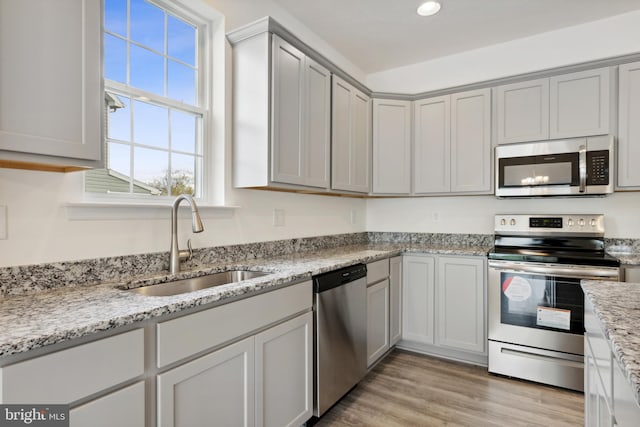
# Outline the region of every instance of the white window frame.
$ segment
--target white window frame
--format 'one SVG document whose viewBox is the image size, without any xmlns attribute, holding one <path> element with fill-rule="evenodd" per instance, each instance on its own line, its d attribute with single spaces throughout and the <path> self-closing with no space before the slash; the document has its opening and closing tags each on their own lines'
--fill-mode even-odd
<svg viewBox="0 0 640 427">
<path fill-rule="evenodd" d="M 224 191 L 225 141 L 224 117 L 225 103 L 223 95 L 218 100 L 213 97 L 214 90 L 224 95 L 225 79 L 225 50 L 224 17 L 209 5 L 200 0 L 150 0 L 150 2 L 198 26 L 198 107 L 186 106 L 202 113 L 202 169 L 200 173 L 200 192 L 196 199 L 200 207 L 226 207 Z M 135 208 L 143 206 L 168 206 L 176 196 L 155 196 L 132 193 L 94 193 L 85 191 L 85 180 L 83 175 L 81 192 L 82 196 L 80 201 L 66 203 L 68 213 L 71 218 L 86 219 L 85 215 L 92 217 L 97 207 L 116 207 L 119 216 L 123 213 L 121 208 L 129 206 Z M 117 82 L 110 82 L 109 86 L 117 91 L 121 87 L 131 94 L 133 99 L 140 96 L 144 102 L 148 94 L 143 90 L 132 88 Z M 174 105 L 183 108 L 187 105 L 176 101 Z M 103 76 L 102 80 L 106 90 L 106 81 Z M 81 211 L 86 208 L 87 213 Z"/>
</svg>

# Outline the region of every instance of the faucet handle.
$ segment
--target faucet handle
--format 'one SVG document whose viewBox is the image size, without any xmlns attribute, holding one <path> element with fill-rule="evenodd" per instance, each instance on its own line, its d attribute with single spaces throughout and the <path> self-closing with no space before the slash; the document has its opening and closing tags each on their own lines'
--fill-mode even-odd
<svg viewBox="0 0 640 427">
<path fill-rule="evenodd" d="M 188 256 L 186 260 L 188 261 L 192 259 L 193 257 L 193 252 L 191 243 L 191 239 L 188 239 L 187 243 L 188 251 Z"/>
</svg>

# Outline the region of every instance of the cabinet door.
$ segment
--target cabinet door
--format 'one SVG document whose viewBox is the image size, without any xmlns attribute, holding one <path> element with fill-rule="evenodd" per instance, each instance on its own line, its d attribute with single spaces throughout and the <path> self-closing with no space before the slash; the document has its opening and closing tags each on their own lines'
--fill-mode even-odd
<svg viewBox="0 0 640 427">
<path fill-rule="evenodd" d="M 389 293 L 389 341 L 390 347 L 394 345 L 401 339 L 402 331 L 402 256 L 390 258 Z"/>
<path fill-rule="evenodd" d="M 631 387 L 627 378 L 620 368 L 617 362 L 614 359 L 613 376 L 613 394 L 614 400 L 613 405 L 615 416 L 616 426 L 621 427 L 632 427 L 637 425 L 640 418 L 640 407 L 637 401 L 635 390 Z"/>
<path fill-rule="evenodd" d="M 484 258 L 445 257 L 441 255 L 438 259 L 438 275 L 436 287 L 437 305 L 437 344 L 446 347 L 467 351 L 486 353 L 485 312 L 485 267 Z"/>
<path fill-rule="evenodd" d="M 414 193 L 418 194 L 433 193 L 442 193 L 450 191 L 450 95 L 439 97 L 431 98 L 414 102 L 414 146 L 413 167 Z"/>
<path fill-rule="evenodd" d="M 585 336 L 584 355 L 584 388 L 585 410 L 584 414 L 585 418 L 585 427 L 597 427 L 598 423 L 598 404 L 599 384 L 595 362 L 586 337 Z"/>
<path fill-rule="evenodd" d="M 384 280 L 367 288 L 367 366 L 369 367 L 381 357 L 389 348 L 389 279 Z"/>
<path fill-rule="evenodd" d="M 145 427 L 145 386 L 144 382 L 139 382 L 133 385 L 75 408 L 71 410 L 69 415 L 70 427 L 111 427 L 116 426 L 141 427 Z"/>
<path fill-rule="evenodd" d="M 313 314 L 310 312 L 281 324 L 255 336 L 256 356 L 256 427 L 300 426 L 312 416 L 313 402 Z"/>
<path fill-rule="evenodd" d="M 366 193 L 370 192 L 371 188 L 371 159 L 372 155 L 371 144 L 371 99 L 359 91 L 355 91 L 353 106 L 354 112 L 352 116 L 353 121 L 351 126 L 352 136 L 351 175 L 351 190 Z"/>
<path fill-rule="evenodd" d="M 411 190 L 411 166 L 410 162 L 411 148 L 411 101 L 374 99 L 373 104 L 373 192 L 385 194 L 408 194 Z"/>
<path fill-rule="evenodd" d="M 403 310 L 402 339 L 423 344 L 434 344 L 434 324 L 435 318 L 434 307 L 435 258 L 431 256 L 418 256 L 412 255 L 403 257 Z"/>
<path fill-rule="evenodd" d="M 255 418 L 254 383 L 254 338 L 250 337 L 244 340 L 158 375 L 157 380 L 158 406 L 158 427 L 202 427 L 214 425 L 227 426 L 253 426 Z"/>
<path fill-rule="evenodd" d="M 332 86 L 332 140 L 331 144 L 332 150 L 332 189 L 368 193 L 370 189 L 371 139 L 370 135 L 371 113 L 370 99 L 352 86 L 334 75 Z"/>
<path fill-rule="evenodd" d="M 303 141 L 303 126 L 302 105 L 304 85 L 304 54 L 278 37 L 274 35 L 273 40 L 272 115 L 272 139 L 271 144 L 272 156 L 272 181 L 294 184 L 304 184 L 303 159 L 304 154 Z"/>
<path fill-rule="evenodd" d="M 496 140 L 498 144 L 511 143 L 529 141 L 544 140 L 549 138 L 549 78 L 535 80 L 499 86 L 495 90 L 496 95 L 497 131 Z"/>
<path fill-rule="evenodd" d="M 353 98 L 352 94 L 355 89 L 334 75 L 332 78 L 332 130 L 331 153 L 332 159 L 331 163 L 332 179 L 331 185 L 333 189 L 342 190 L 349 190 L 351 181 L 350 179 L 351 163 L 351 122 Z"/>
<path fill-rule="evenodd" d="M 618 187 L 640 187 L 640 170 L 637 166 L 640 162 L 640 62 L 626 64 L 619 66 L 619 113 L 618 136 Z"/>
<path fill-rule="evenodd" d="M 13 160 L 64 165 L 84 165 L 100 167 L 103 141 L 102 132 L 104 101 L 102 87 L 102 2 L 98 0 L 61 0 L 53 2 L 46 0 L 2 0 L 0 4 L 0 108 L 0 160 Z"/>
<path fill-rule="evenodd" d="M 613 80 L 611 68 L 592 70 L 550 77 L 550 139 L 605 134 L 610 133 L 611 90 L 610 84 Z"/>
<path fill-rule="evenodd" d="M 475 90 L 451 95 L 451 192 L 476 192 L 491 193 L 491 132 L 490 99 L 491 93 L 490 89 Z"/>
<path fill-rule="evenodd" d="M 305 185 L 328 189 L 330 185 L 330 136 L 331 86 L 331 76 L 329 71 L 311 59 L 307 57 L 305 61 L 305 88 L 304 105 L 306 113 L 304 126 L 305 130 L 304 159 Z"/>
</svg>

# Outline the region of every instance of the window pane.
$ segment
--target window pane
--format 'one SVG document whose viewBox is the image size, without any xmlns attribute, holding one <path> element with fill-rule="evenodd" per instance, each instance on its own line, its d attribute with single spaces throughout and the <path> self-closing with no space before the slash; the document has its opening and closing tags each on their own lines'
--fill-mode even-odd
<svg viewBox="0 0 640 427">
<path fill-rule="evenodd" d="M 195 187 L 195 157 L 181 154 L 172 154 L 171 189 L 171 195 L 187 194 L 194 195 Z"/>
<path fill-rule="evenodd" d="M 188 104 L 195 105 L 196 81 L 196 74 L 195 70 L 189 67 L 171 60 L 168 60 L 168 92 L 167 96 L 171 98 Z"/>
<path fill-rule="evenodd" d="M 153 49 L 164 53 L 164 12 L 157 7 L 143 0 L 131 0 L 130 13 L 130 23 L 131 39 Z"/>
<path fill-rule="evenodd" d="M 159 95 L 164 95 L 164 60 L 162 56 L 155 54 L 148 50 L 131 44 L 130 73 L 130 85 Z"/>
<path fill-rule="evenodd" d="M 126 42 L 116 37 L 106 34 L 104 36 L 104 68 L 105 78 L 115 81 L 126 83 Z"/>
<path fill-rule="evenodd" d="M 173 151 L 181 151 L 196 154 L 196 134 L 197 116 L 179 111 L 175 110 L 171 110 L 171 146 Z"/>
<path fill-rule="evenodd" d="M 134 186 L 140 187 L 143 186 L 149 186 L 158 190 L 161 194 L 166 195 L 167 191 L 168 172 L 169 168 L 168 163 L 168 152 L 138 147 L 134 147 Z"/>
<path fill-rule="evenodd" d="M 140 101 L 134 101 L 134 140 L 136 144 L 141 144 L 148 145 L 168 149 L 168 109 Z"/>
<path fill-rule="evenodd" d="M 105 29 L 111 32 L 116 33 L 126 38 L 127 12 L 127 0 L 105 0 L 105 15 L 104 19 L 105 23 Z"/>
<path fill-rule="evenodd" d="M 127 177 L 130 177 L 130 146 L 116 143 L 108 143 L 108 155 L 109 169 L 114 171 Z M 130 191 L 127 183 L 127 187 L 125 191 Z M 124 180 L 128 183 L 129 179 Z"/>
<path fill-rule="evenodd" d="M 168 15 L 168 55 L 194 66 L 195 66 L 196 50 L 196 28 L 171 15 Z"/>
<path fill-rule="evenodd" d="M 129 98 L 110 93 L 110 96 L 114 98 L 125 106 L 123 107 L 115 109 L 109 108 L 107 137 L 110 139 L 115 139 L 123 141 L 130 141 L 130 133 L 131 119 L 130 102 Z"/>
</svg>

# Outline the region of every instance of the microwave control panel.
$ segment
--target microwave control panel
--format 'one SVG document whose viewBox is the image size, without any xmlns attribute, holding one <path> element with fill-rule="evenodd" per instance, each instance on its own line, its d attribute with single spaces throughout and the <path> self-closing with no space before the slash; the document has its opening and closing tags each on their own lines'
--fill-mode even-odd
<svg viewBox="0 0 640 427">
<path fill-rule="evenodd" d="M 588 151 L 586 156 L 587 170 L 587 185 L 609 185 L 609 150 L 601 150 L 599 151 Z"/>
</svg>

